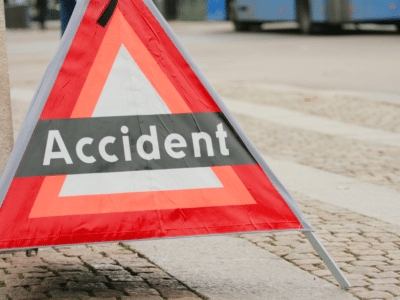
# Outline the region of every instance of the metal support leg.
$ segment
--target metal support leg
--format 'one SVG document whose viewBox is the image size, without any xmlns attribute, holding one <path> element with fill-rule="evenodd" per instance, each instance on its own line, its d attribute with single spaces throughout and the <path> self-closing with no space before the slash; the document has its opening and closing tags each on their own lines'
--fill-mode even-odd
<svg viewBox="0 0 400 300">
<path fill-rule="evenodd" d="M 26 251 L 26 255 L 27 257 L 31 257 L 34 252 L 35 254 L 33 255 L 37 256 L 38 252 L 38 248 L 32 248 L 27 250 Z"/>
<path fill-rule="evenodd" d="M 351 285 L 337 265 L 321 243 L 317 237 L 314 233 L 315 232 L 305 231 L 304 234 L 318 254 L 328 268 L 331 272 L 342 288 L 342 289 L 347 290 L 351 287 Z"/>
</svg>

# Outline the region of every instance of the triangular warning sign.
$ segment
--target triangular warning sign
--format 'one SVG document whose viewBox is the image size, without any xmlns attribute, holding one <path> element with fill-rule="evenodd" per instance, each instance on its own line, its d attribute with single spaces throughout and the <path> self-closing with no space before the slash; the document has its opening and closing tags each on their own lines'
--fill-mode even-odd
<svg viewBox="0 0 400 300">
<path fill-rule="evenodd" d="M 150 1 L 146 0 L 83 0 L 78 2 L 71 22 L 33 100 L 0 186 L 0 249 L 11 249 L 70 244 L 198 235 L 277 230 L 312 230 L 294 201 L 274 175 L 205 79 Z"/>
</svg>

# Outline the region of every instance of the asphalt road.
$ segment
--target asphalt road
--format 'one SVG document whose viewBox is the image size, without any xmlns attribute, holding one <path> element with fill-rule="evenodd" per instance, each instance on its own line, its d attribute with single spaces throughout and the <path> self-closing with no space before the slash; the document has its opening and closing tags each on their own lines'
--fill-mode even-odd
<svg viewBox="0 0 400 300">
<path fill-rule="evenodd" d="M 300 87 L 354 92 L 399 99 L 400 95 L 399 75 L 400 59 L 398 52 L 400 45 L 400 37 L 394 25 L 379 26 L 375 25 L 365 25 L 361 27 L 365 30 L 346 30 L 338 35 L 323 35 L 305 36 L 300 34 L 296 29 L 296 25 L 290 23 L 269 25 L 259 32 L 238 33 L 233 31 L 233 25 L 227 22 L 215 23 L 180 23 L 176 22 L 171 24 L 183 43 L 210 81 L 217 83 L 228 81 L 249 81 L 266 83 L 274 85 L 286 85 Z"/>
</svg>

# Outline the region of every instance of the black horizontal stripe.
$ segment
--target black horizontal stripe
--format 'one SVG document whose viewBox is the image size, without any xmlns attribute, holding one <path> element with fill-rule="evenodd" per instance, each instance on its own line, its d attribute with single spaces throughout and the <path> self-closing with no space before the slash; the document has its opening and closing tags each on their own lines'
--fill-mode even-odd
<svg viewBox="0 0 400 300">
<path fill-rule="evenodd" d="M 140 116 L 109 117 L 91 118 L 43 120 L 39 121 L 37 128 L 32 138 L 16 176 L 23 177 L 70 174 L 112 172 L 142 170 L 203 167 L 227 165 L 240 165 L 256 163 L 251 155 L 221 113 L 197 113 L 193 114 L 175 114 Z M 64 158 L 52 158 L 49 165 L 43 165 L 46 148 L 50 131 L 58 131 L 73 163 L 68 165 Z M 141 135 L 150 135 L 150 126 L 155 126 L 160 155 L 159 159 L 146 160 L 138 153 L 137 142 Z M 165 147 L 165 140 L 167 136 L 174 133 L 181 135 L 186 142 L 188 147 L 174 148 L 174 151 L 182 151 L 186 155 L 181 158 L 174 158 L 169 155 Z M 192 133 L 205 132 L 211 137 L 213 156 L 209 156 L 206 147 L 205 140 L 200 140 L 201 157 L 195 157 L 194 144 L 192 138 Z M 87 156 L 92 156 L 96 161 L 92 163 L 85 163 L 79 157 L 76 148 L 78 141 L 86 137 L 93 138 L 93 143 L 83 146 L 83 153 Z M 109 162 L 104 159 L 99 150 L 100 141 L 107 136 L 115 137 L 115 142 L 107 144 L 105 148 L 108 155 L 115 155 L 119 160 L 115 162 Z M 220 145 L 221 139 L 217 137 L 217 127 L 220 123 L 227 136 L 224 140 L 230 155 L 224 155 Z M 129 136 L 129 146 L 132 160 L 127 162 L 122 136 Z M 147 153 L 153 153 L 153 143 L 146 141 L 143 150 Z M 51 152 L 56 154 L 60 151 L 58 142 L 54 142 Z M 124 134 L 120 131 L 122 126 L 127 126 L 129 130 L 128 134 Z"/>
</svg>

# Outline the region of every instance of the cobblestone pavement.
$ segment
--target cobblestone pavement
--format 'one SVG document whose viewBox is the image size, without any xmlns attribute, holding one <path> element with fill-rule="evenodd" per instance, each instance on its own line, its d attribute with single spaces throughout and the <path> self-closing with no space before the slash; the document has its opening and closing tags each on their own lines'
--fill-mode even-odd
<svg viewBox="0 0 400 300">
<path fill-rule="evenodd" d="M 400 228 L 353 212 L 348 210 L 307 198 L 292 191 L 291 193 L 299 204 L 302 211 L 316 230 L 317 235 L 343 271 L 353 287 L 348 291 L 361 299 L 400 299 Z M 316 168 L 354 178 L 367 182 L 382 185 L 400 191 L 400 148 L 380 145 L 373 143 L 322 134 L 284 126 L 236 114 L 236 118 L 257 148 L 263 153 L 271 157 L 293 161 Z M 332 95 L 308 92 L 279 91 L 251 83 L 227 83 L 215 86 L 220 96 L 238 100 L 278 106 L 352 124 L 394 132 L 400 132 L 400 105 L 331 93 Z M 337 285 L 336 281 L 303 235 L 297 232 L 283 232 L 240 235 L 244 238 L 308 271 Z"/>
<path fill-rule="evenodd" d="M 66 299 L 144 299 L 148 300 L 175 299 L 195 300 L 200 298 L 180 282 L 147 260 L 124 244 L 111 243 L 107 244 L 83 245 L 77 246 L 40 249 L 37 256 L 26 257 L 24 252 L 0 254 L 0 299 L 43 299 L 47 298 Z"/>
<path fill-rule="evenodd" d="M 307 219 L 313 226 L 318 237 L 336 262 L 352 285 L 349 292 L 361 299 L 400 299 L 400 231 L 398 227 L 353 212 L 348 210 L 307 198 L 292 191 L 293 195 Z M 334 284 L 338 284 L 303 234 L 293 230 L 293 232 L 262 233 L 256 234 L 242 234 L 241 237 L 287 260 L 305 270 Z"/>
<path fill-rule="evenodd" d="M 400 191 L 400 151 L 397 147 L 381 145 L 373 143 L 350 139 L 287 127 L 242 115 L 234 115 L 259 151 L 274 158 L 286 159 L 327 171 L 358 179 L 362 181 L 386 186 Z M 227 85 L 223 86 L 217 86 L 217 90 L 222 97 L 280 106 L 350 123 L 363 126 L 389 130 L 382 120 L 389 120 L 392 131 L 400 131 L 400 106 L 386 103 L 347 97 L 340 99 L 317 96 L 317 100 L 310 103 L 306 102 L 310 95 L 300 93 L 280 93 L 260 88 L 237 85 L 234 87 Z"/>
<path fill-rule="evenodd" d="M 400 105 L 363 99 L 360 97 L 347 95 L 340 92 L 322 93 L 317 91 L 313 92 L 300 91 L 294 92 L 292 90 L 286 91 L 278 90 L 269 88 L 261 83 L 243 83 L 229 83 L 221 84 L 214 86 L 221 96 L 243 101 L 247 101 L 256 103 L 273 105 L 303 112 L 351 124 L 355 124 L 367 127 L 396 132 L 400 132 Z"/>
<path fill-rule="evenodd" d="M 26 257 L 23 252 L 0 254 L 0 268 L 2 272 L 0 278 L 0 299 L 43 299 L 47 298 L 70 299 L 180 299 L 192 300 L 203 298 L 149 261 L 134 250 L 134 243 L 115 243 L 39 249 L 38 256 Z M 344 273 L 353 287 L 348 291 L 361 299 L 400 299 L 400 231 L 398 227 L 331 205 L 320 202 L 291 191 L 305 216 L 314 227 L 317 235 Z M 319 277 L 323 278 L 337 285 L 336 281 L 301 232 L 287 232 L 244 234 L 239 236 Z"/>
</svg>

